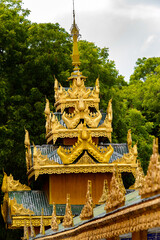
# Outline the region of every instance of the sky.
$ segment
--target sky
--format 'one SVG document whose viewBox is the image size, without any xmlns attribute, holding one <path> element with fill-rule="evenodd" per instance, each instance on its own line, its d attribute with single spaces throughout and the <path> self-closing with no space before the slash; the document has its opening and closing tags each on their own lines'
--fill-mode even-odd
<svg viewBox="0 0 160 240">
<path fill-rule="evenodd" d="M 124 76 L 126 81 L 128 81 L 130 76 L 134 70 L 135 64 L 138 58 L 147 57 L 145 58 L 154 57 L 160 57 L 160 0 L 75 0 L 75 6 L 76 22 L 80 30 L 81 39 L 96 43 L 95 45 L 102 48 L 105 47 L 109 48 L 109 59 L 114 60 L 118 71 Z M 43 23 L 59 23 L 61 27 L 65 28 L 65 30 L 69 32 L 73 21 L 72 15 L 73 7 L 73 0 L 47 0 L 43 1 L 37 0 L 23 0 L 23 7 L 27 8 L 31 11 L 29 18 L 32 22 Z"/>
</svg>

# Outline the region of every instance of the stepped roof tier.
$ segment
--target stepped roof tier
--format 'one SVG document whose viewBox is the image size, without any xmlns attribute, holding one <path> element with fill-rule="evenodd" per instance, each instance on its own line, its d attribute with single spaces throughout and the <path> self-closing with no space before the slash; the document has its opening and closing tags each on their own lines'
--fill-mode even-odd
<svg viewBox="0 0 160 240">
<path fill-rule="evenodd" d="M 55 93 L 55 103 L 56 113 L 52 113 L 49 106 L 49 102 L 46 98 L 46 106 L 45 110 L 46 122 L 46 135 L 47 143 L 51 143 L 56 144 L 57 139 L 78 138 L 78 133 L 82 127 L 82 122 L 85 122 L 87 126 L 91 133 L 91 137 L 107 137 L 111 143 L 112 123 L 112 100 L 109 101 L 107 110 L 107 114 L 103 115 L 99 109 L 99 101 L 100 103 L 99 94 L 100 89 L 98 77 L 95 82 L 95 87 L 85 87 L 85 83 L 86 77 L 82 75 L 79 69 L 80 64 L 78 46 L 77 40 L 79 35 L 79 30 L 75 22 L 75 14 L 73 14 L 73 24 L 71 29 L 71 33 L 73 37 L 73 46 L 72 63 L 74 67 L 73 71 L 67 81 L 71 81 L 70 88 L 63 88 L 56 78 L 55 81 L 54 87 Z"/>
<path fill-rule="evenodd" d="M 73 146 L 64 146 L 64 147 L 52 145 L 31 145 L 26 145 L 26 160 L 28 179 L 30 180 L 34 175 L 36 180 L 39 175 L 48 174 L 78 173 L 93 173 L 99 172 L 104 173 L 109 172 L 113 172 L 114 166 L 116 164 L 120 172 L 132 172 L 135 176 L 136 169 L 138 165 L 137 160 L 137 149 L 136 144 L 133 148 L 131 143 L 128 149 L 128 145 L 124 143 L 118 144 L 104 144 L 100 146 L 96 145 L 92 140 L 91 134 L 86 130 L 86 126 L 83 126 L 83 131 L 79 133 L 78 140 Z M 28 132 L 26 131 L 25 145 L 30 141 Z M 130 130 L 129 133 L 130 136 Z"/>
</svg>

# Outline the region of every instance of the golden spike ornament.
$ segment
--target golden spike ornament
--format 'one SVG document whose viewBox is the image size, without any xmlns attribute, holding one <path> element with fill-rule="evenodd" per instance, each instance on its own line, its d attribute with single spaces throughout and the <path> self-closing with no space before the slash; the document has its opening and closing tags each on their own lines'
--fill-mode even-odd
<svg viewBox="0 0 160 240">
<path fill-rule="evenodd" d="M 73 48 L 72 59 L 72 63 L 74 67 L 74 70 L 78 70 L 79 68 L 80 63 L 79 56 L 78 45 L 77 41 L 79 36 L 79 29 L 75 21 L 75 17 L 74 2 L 73 5 L 73 23 L 71 29 L 71 34 L 73 38 Z"/>
<path fill-rule="evenodd" d="M 57 231 L 58 230 L 58 226 L 56 214 L 56 207 L 54 202 L 53 205 L 53 209 L 51 221 L 51 228 L 53 231 Z"/>
<path fill-rule="evenodd" d="M 129 129 L 127 135 L 127 141 L 129 153 L 131 153 L 132 149 L 132 142 L 131 129 Z"/>
<path fill-rule="evenodd" d="M 158 151 L 158 138 L 155 138 L 153 141 L 153 153 L 150 158 L 150 162 L 148 168 L 147 174 L 144 178 L 144 179 L 142 187 L 139 192 L 142 198 L 144 198 L 152 196 L 158 194 L 160 194 L 160 157 Z"/>
<path fill-rule="evenodd" d="M 71 209 L 70 200 L 70 194 L 67 194 L 66 208 L 64 217 L 62 225 L 66 228 L 72 227 L 73 225 L 73 217 Z"/>
<path fill-rule="evenodd" d="M 93 216 L 93 206 L 92 191 L 92 184 L 91 180 L 88 180 L 87 189 L 86 198 L 86 202 L 81 212 L 80 216 L 81 220 L 91 219 Z"/>
<path fill-rule="evenodd" d="M 44 114 L 45 112 L 46 121 L 46 125 L 45 126 L 46 130 L 46 134 L 50 132 L 51 130 L 51 117 L 50 106 L 49 101 L 50 100 L 46 99 L 46 104 Z"/>
<path fill-rule="evenodd" d="M 15 179 L 13 177 L 11 173 L 8 177 L 7 175 L 4 171 L 4 175 L 2 184 L 2 188 L 1 188 L 3 192 L 18 191 L 29 191 L 32 189 L 24 184 L 22 184 L 18 181 L 20 180 L 13 180 Z"/>
<path fill-rule="evenodd" d="M 40 229 L 40 234 L 45 235 L 45 227 L 43 219 L 44 213 L 44 209 L 42 208 L 41 212 L 41 216 Z"/>
<path fill-rule="evenodd" d="M 108 187 L 108 182 L 106 178 L 104 181 L 103 187 L 103 191 L 101 196 L 99 200 L 99 204 L 103 204 L 107 201 L 108 195 L 108 190 L 109 192 Z"/>
<path fill-rule="evenodd" d="M 134 188 L 137 190 L 141 189 L 143 187 L 144 177 L 144 173 L 139 160 L 138 161 L 138 165 L 136 169 L 135 178 L 136 176 L 135 181 Z"/>
<path fill-rule="evenodd" d="M 120 186 L 120 182 L 118 178 L 117 179 L 116 167 L 115 167 L 111 181 L 110 185 L 110 189 L 107 200 L 104 210 L 105 208 L 106 212 L 109 212 L 115 210 L 115 209 L 120 207 L 124 205 L 125 201 L 125 195 L 123 190 L 122 192 L 122 187 Z"/>
<path fill-rule="evenodd" d="M 26 150 L 25 154 L 26 156 L 26 163 L 27 171 L 29 171 L 29 170 L 32 165 L 31 153 L 30 140 L 29 134 L 28 130 L 25 129 L 25 138 L 24 142 Z"/>
</svg>

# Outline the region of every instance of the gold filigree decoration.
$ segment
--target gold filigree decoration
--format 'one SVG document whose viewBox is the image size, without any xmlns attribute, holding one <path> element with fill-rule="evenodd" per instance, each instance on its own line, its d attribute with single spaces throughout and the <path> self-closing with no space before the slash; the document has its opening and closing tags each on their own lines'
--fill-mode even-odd
<svg viewBox="0 0 160 240">
<path fill-rule="evenodd" d="M 79 133 L 78 140 L 73 147 L 74 148 L 66 149 L 65 149 L 60 146 L 57 151 L 57 152 L 64 164 L 68 164 L 73 163 L 76 158 L 84 151 L 82 150 L 87 150 L 96 160 L 102 163 L 108 163 L 111 156 L 114 150 L 112 146 L 110 145 L 106 148 L 101 148 L 96 145 L 92 140 L 91 134 L 90 133 L 87 129 L 86 125 L 84 124 L 81 131 Z"/>
<path fill-rule="evenodd" d="M 73 217 L 71 209 L 70 200 L 70 194 L 67 194 L 67 198 L 66 207 L 65 213 L 63 221 L 63 223 L 62 223 L 65 228 L 68 228 L 73 226 Z"/>
<path fill-rule="evenodd" d="M 139 160 L 138 161 L 138 165 L 136 169 L 135 176 L 135 183 L 133 188 L 137 190 L 141 189 L 143 187 L 144 177 L 144 173 Z"/>
<path fill-rule="evenodd" d="M 121 174 L 121 172 L 119 172 L 118 167 L 116 164 L 115 167 L 116 178 L 118 182 L 120 189 L 120 190 L 124 196 L 126 194 L 126 190 L 124 186 Z"/>
<path fill-rule="evenodd" d="M 74 103 L 76 106 L 78 98 L 83 98 L 88 104 L 86 105 L 92 106 L 96 106 L 98 102 L 99 104 L 99 82 L 96 80 L 95 88 L 91 91 L 91 90 L 86 88 L 84 84 L 86 77 L 82 75 L 82 73 L 78 70 L 76 74 L 74 73 L 72 73 L 70 78 L 67 79 L 72 81 L 71 87 L 67 90 L 66 90 L 59 84 L 58 88 L 55 89 L 55 104 L 56 110 L 61 109 L 62 114 L 63 112 L 63 111 L 67 106 L 69 104 Z"/>
<path fill-rule="evenodd" d="M 18 181 L 20 180 L 14 180 L 12 175 L 10 173 L 10 176 L 6 176 L 8 175 L 4 172 L 4 175 L 2 184 L 2 188 L 1 188 L 3 192 L 16 191 L 29 191 L 31 190 L 30 187 L 29 187 L 24 184 L 22 184 Z"/>
<path fill-rule="evenodd" d="M 93 220 L 92 222 L 87 222 L 66 232 L 61 232 L 50 236 L 50 239 L 60 239 L 79 240 L 83 239 L 84 240 L 93 239 L 91 240 L 104 239 L 114 239 L 119 238 L 119 236 L 124 234 L 136 232 L 140 233 L 140 231 L 146 231 L 151 228 L 156 228 L 159 226 L 160 216 L 160 211 L 159 207 L 160 199 L 153 199 L 153 200 L 143 203 L 122 209 L 118 211 L 111 214 L 107 214 L 105 217 Z M 144 239 L 142 235 L 140 239 Z M 41 240 L 46 238 L 40 238 Z"/>
<path fill-rule="evenodd" d="M 114 170 L 110 185 L 110 189 L 107 200 L 105 208 L 106 212 L 108 212 L 112 211 L 117 208 L 123 206 L 125 202 L 125 196 L 124 191 L 123 191 L 121 186 L 120 185 L 120 181 L 117 176 L 118 174 L 116 172 L 116 167 L 115 170 Z"/>
<path fill-rule="evenodd" d="M 56 207 L 54 202 L 53 205 L 53 209 L 51 223 L 51 228 L 53 231 L 57 231 L 58 230 L 58 226 L 56 214 Z"/>
<path fill-rule="evenodd" d="M 107 201 L 108 195 L 108 190 L 109 192 L 108 187 L 108 182 L 106 178 L 104 181 L 103 187 L 103 191 L 99 201 L 99 204 L 103 204 Z"/>
<path fill-rule="evenodd" d="M 129 129 L 127 135 L 127 141 L 129 153 L 132 152 L 132 142 L 131 129 Z"/>
<path fill-rule="evenodd" d="M 27 171 L 29 171 L 30 167 L 32 167 L 32 157 L 30 143 L 29 133 L 25 128 L 25 138 L 24 142 L 26 151 L 25 150 L 26 162 Z"/>
<path fill-rule="evenodd" d="M 93 206 L 92 191 L 92 184 L 91 180 L 88 180 L 87 190 L 86 197 L 86 202 L 81 212 L 80 216 L 81 220 L 84 220 L 89 219 L 93 217 Z"/>
<path fill-rule="evenodd" d="M 149 197 L 160 193 L 160 157 L 158 151 L 158 138 L 157 138 L 153 140 L 153 153 L 150 158 L 150 161 L 148 169 L 147 174 L 144 179 L 142 187 L 139 192 L 142 198 Z"/>
<path fill-rule="evenodd" d="M 43 219 L 44 215 L 44 211 L 43 207 L 41 211 L 41 215 L 40 228 L 40 234 L 45 235 L 45 227 Z"/>
<path fill-rule="evenodd" d="M 110 134 L 112 131 L 112 121 L 113 117 L 112 108 L 112 100 L 111 98 L 108 104 L 107 110 L 107 114 L 105 119 L 103 123 L 104 124 L 102 124 L 98 127 L 101 128 L 103 127 L 109 130 Z M 109 137 L 110 143 L 111 141 L 111 133 Z"/>
<path fill-rule="evenodd" d="M 46 130 L 46 134 L 50 132 L 51 130 L 51 115 L 49 101 L 50 100 L 46 99 L 46 104 L 44 114 L 45 112 L 46 121 L 46 125 L 45 126 Z"/>
<path fill-rule="evenodd" d="M 56 162 L 53 160 L 49 160 L 48 156 L 46 155 L 42 155 L 40 148 L 39 150 L 34 144 L 33 155 L 33 165 L 36 167 L 48 165 L 58 165 L 60 164 Z"/>
<path fill-rule="evenodd" d="M 89 107 L 85 100 L 81 97 L 80 97 L 78 101 L 76 103 L 74 112 L 68 114 L 65 112 L 63 113 L 62 118 L 66 125 L 68 129 L 71 129 L 76 128 L 76 127 L 82 118 L 83 119 L 85 120 L 87 125 L 92 128 L 96 128 L 98 125 L 102 117 L 102 116 L 99 110 L 97 110 L 97 112 L 92 113 L 89 109 Z"/>
<path fill-rule="evenodd" d="M 68 129 L 62 126 L 62 124 L 60 128 L 52 129 L 52 131 L 46 135 L 47 141 L 47 143 L 49 143 L 53 141 L 54 145 L 58 138 L 71 138 L 78 137 L 79 127 L 80 129 L 80 124 L 74 129 Z M 107 137 L 110 141 L 111 143 L 111 138 L 112 128 L 107 128 L 104 126 L 101 125 L 97 128 L 89 128 L 88 131 L 90 131 L 92 137 Z"/>
<path fill-rule="evenodd" d="M 85 152 L 81 158 L 80 158 L 76 164 L 83 164 L 81 165 L 86 164 L 95 164 L 95 161 L 88 155 L 86 151 Z"/>
<path fill-rule="evenodd" d="M 123 154 L 123 157 L 122 158 L 118 158 L 118 159 L 114 161 L 114 163 L 118 163 L 125 164 L 123 163 L 132 164 L 136 164 L 137 162 L 138 151 L 137 150 L 137 142 L 132 148 L 131 128 L 129 131 L 128 129 L 127 140 L 128 145 L 129 153 L 127 153 Z"/>
<path fill-rule="evenodd" d="M 16 198 L 12 198 L 14 199 L 9 199 L 9 204 L 11 211 L 11 215 L 22 215 L 20 216 L 27 215 L 33 215 L 35 214 L 32 210 L 24 208 L 23 204 L 18 204 L 16 200 Z"/>
<path fill-rule="evenodd" d="M 36 181 L 39 175 L 48 174 L 55 174 L 74 173 L 100 173 L 98 172 L 104 173 L 109 172 L 113 172 L 113 168 L 114 164 L 100 163 L 96 163 L 98 164 L 88 164 L 87 166 L 84 164 L 70 164 L 66 169 L 66 166 L 61 164 L 62 165 L 48 165 L 44 166 L 34 167 L 28 172 L 28 179 L 31 179 L 34 175 Z M 124 172 L 133 173 L 134 177 L 137 166 L 137 164 L 124 164 L 118 163 L 120 164 L 117 164 L 119 172 Z"/>
</svg>

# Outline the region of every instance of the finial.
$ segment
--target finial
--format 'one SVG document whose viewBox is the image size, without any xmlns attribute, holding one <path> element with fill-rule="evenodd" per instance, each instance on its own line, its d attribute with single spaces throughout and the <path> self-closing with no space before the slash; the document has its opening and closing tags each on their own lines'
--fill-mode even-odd
<svg viewBox="0 0 160 240">
<path fill-rule="evenodd" d="M 41 215 L 40 228 L 40 234 L 45 235 L 45 227 L 43 219 L 44 214 L 44 210 L 43 207 L 41 211 Z"/>
<path fill-rule="evenodd" d="M 51 221 L 51 227 L 53 231 L 57 231 L 58 230 L 58 226 L 56 214 L 56 207 L 54 202 L 53 205 L 53 209 Z"/>
<path fill-rule="evenodd" d="M 74 0 L 73 1 L 73 23 L 75 23 L 75 11 L 74 4 Z"/>
<path fill-rule="evenodd" d="M 76 23 L 75 22 L 75 13 L 74 4 L 74 0 L 73 1 L 73 23 L 71 29 L 71 36 L 73 36 L 73 48 L 72 59 L 72 63 L 74 67 L 74 70 L 79 70 L 80 61 L 79 58 L 78 44 L 77 42 L 79 35 L 79 29 Z"/>
<path fill-rule="evenodd" d="M 92 184 L 91 180 L 88 180 L 87 190 L 86 197 L 86 202 L 81 212 L 80 216 L 81 220 L 91 219 L 93 216 L 93 206 L 92 191 Z"/>
<path fill-rule="evenodd" d="M 113 174 L 110 185 L 110 190 L 109 192 L 107 201 L 104 209 L 108 212 L 115 210 L 115 209 L 120 207 L 124 205 L 125 201 L 125 193 L 121 185 L 121 182 L 118 175 L 117 171 L 117 167 L 115 164 Z"/>
<path fill-rule="evenodd" d="M 25 128 L 25 139 L 24 143 L 26 148 L 30 146 L 30 142 L 29 133 Z"/>
<path fill-rule="evenodd" d="M 108 190 L 109 192 L 108 187 L 108 183 L 107 179 L 104 179 L 103 190 L 101 197 L 99 201 L 99 204 L 102 204 L 106 202 L 108 197 Z"/>
<path fill-rule="evenodd" d="M 66 228 L 74 226 L 73 225 L 73 217 L 71 209 L 70 200 L 70 194 L 67 194 L 66 209 L 62 225 Z"/>
</svg>

